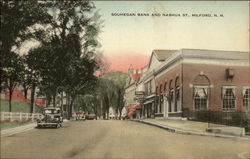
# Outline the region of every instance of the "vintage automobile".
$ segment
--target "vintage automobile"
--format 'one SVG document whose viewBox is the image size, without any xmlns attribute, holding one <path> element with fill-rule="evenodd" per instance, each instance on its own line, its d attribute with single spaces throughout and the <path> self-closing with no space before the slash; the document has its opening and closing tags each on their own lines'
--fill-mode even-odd
<svg viewBox="0 0 250 159">
<path fill-rule="evenodd" d="M 75 120 L 81 120 L 85 121 L 85 115 L 84 111 L 78 111 L 74 114 L 76 114 L 76 116 Z"/>
<path fill-rule="evenodd" d="M 86 119 L 89 120 L 95 120 L 96 119 L 96 115 L 92 113 L 87 115 L 86 114 Z"/>
<path fill-rule="evenodd" d="M 47 127 L 53 127 L 57 128 L 62 127 L 63 117 L 62 119 L 61 109 L 57 107 L 47 107 L 49 108 L 44 108 L 44 110 L 43 117 L 41 119 L 37 119 L 37 126 L 38 128 Z"/>
</svg>

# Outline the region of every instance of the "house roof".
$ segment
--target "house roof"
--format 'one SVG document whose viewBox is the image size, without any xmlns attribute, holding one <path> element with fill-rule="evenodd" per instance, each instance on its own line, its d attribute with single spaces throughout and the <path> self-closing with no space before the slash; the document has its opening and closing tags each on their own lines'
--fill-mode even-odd
<svg viewBox="0 0 250 159">
<path fill-rule="evenodd" d="M 173 53 L 177 51 L 178 50 L 153 50 L 153 52 L 158 60 L 160 61 L 164 61 L 167 57 L 171 56 Z"/>
<path fill-rule="evenodd" d="M 148 66 L 148 69 L 150 67 L 152 60 L 153 54 L 157 59 L 157 60 L 162 62 L 166 60 L 164 59 L 166 59 L 172 55 L 173 53 L 177 51 L 178 50 L 153 50 L 152 52 Z"/>
<path fill-rule="evenodd" d="M 232 51 L 216 50 L 198 49 L 181 49 L 182 51 L 182 56 L 185 57 L 190 57 L 203 58 L 216 59 L 239 60 L 249 60 L 249 52 L 236 51 Z"/>
</svg>

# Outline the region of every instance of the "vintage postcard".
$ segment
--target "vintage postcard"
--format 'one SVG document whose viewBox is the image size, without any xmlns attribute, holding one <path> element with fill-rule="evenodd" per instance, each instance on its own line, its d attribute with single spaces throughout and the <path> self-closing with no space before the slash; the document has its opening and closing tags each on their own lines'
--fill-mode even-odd
<svg viewBox="0 0 250 159">
<path fill-rule="evenodd" d="M 0 122 L 1 136 L 0 158 L 7 159 L 48 159 L 52 158 L 77 159 L 222 159 L 250 159 L 250 84 L 249 21 L 249 1 L 70 1 L 66 0 L 58 1 L 15 1 L 3 0 L 1 7 L 1 114 Z"/>
</svg>

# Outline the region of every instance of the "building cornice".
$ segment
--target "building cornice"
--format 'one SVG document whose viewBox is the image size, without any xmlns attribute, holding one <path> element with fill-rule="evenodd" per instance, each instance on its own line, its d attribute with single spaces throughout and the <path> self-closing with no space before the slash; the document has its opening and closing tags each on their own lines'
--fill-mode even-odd
<svg viewBox="0 0 250 159">
<path fill-rule="evenodd" d="M 248 52 L 238 52 L 221 51 L 217 51 L 219 54 L 219 52 L 223 52 L 223 55 L 218 55 L 214 53 L 213 54 L 213 55 L 208 54 L 212 50 L 201 50 L 183 49 L 178 52 L 174 54 L 167 59 L 166 59 L 164 63 L 157 68 L 156 68 L 154 72 L 154 76 L 156 76 L 165 70 L 181 60 L 182 63 L 204 64 L 216 65 L 233 66 L 244 66 L 249 67 L 249 56 Z M 199 52 L 199 51 L 203 51 L 207 53 L 203 53 Z M 190 51 L 194 51 L 192 52 L 186 52 L 187 50 Z M 227 57 L 226 53 L 229 53 Z M 239 54 L 239 56 L 236 55 Z"/>
</svg>

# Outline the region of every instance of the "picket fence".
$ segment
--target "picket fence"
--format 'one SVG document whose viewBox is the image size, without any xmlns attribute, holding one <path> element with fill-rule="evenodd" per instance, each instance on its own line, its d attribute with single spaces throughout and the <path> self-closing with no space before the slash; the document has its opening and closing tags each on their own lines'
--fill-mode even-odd
<svg viewBox="0 0 250 159">
<path fill-rule="evenodd" d="M 28 120 L 35 121 L 37 119 L 42 117 L 43 115 L 39 113 L 30 113 L 14 112 L 2 112 L 1 111 L 0 116 L 1 121 L 7 121 L 5 120 L 10 121 L 30 121 Z"/>
</svg>

